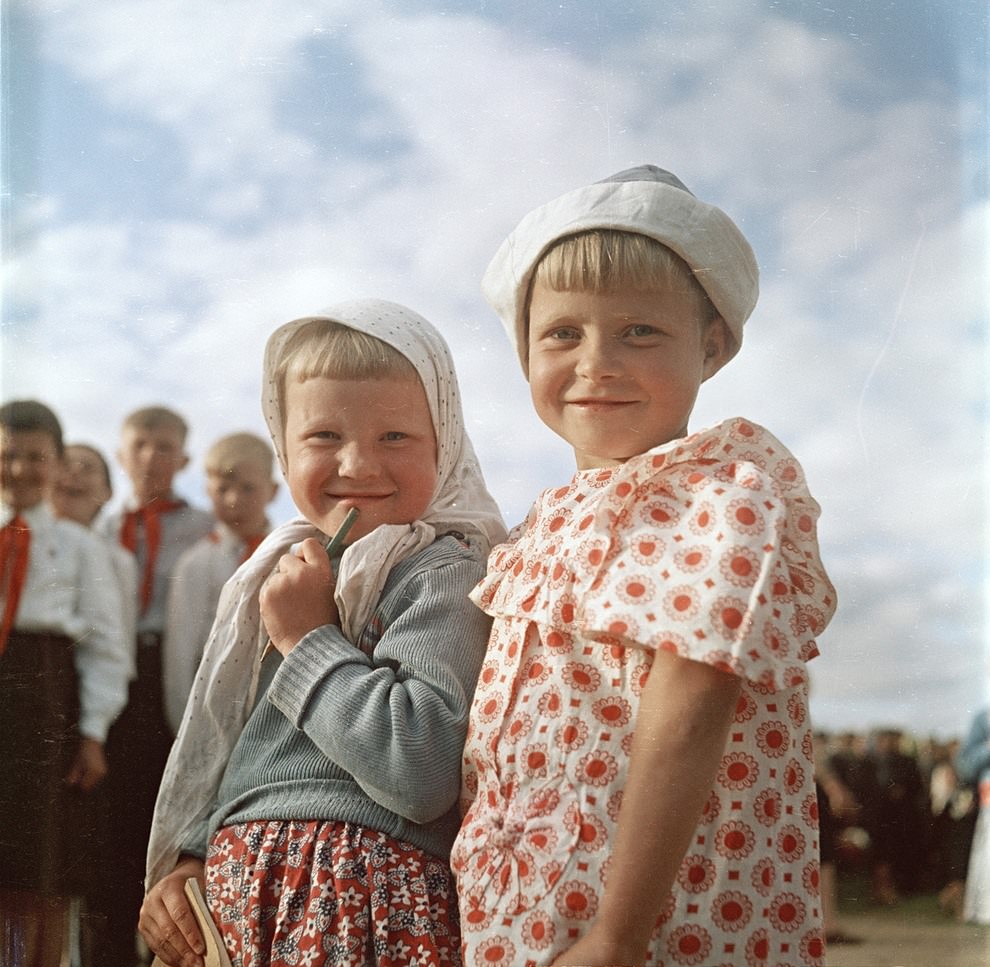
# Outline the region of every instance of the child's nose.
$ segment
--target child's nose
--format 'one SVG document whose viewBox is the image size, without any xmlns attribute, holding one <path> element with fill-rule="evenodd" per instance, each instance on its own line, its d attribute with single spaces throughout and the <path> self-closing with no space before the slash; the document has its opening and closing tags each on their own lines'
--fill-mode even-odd
<svg viewBox="0 0 990 967">
<path fill-rule="evenodd" d="M 373 476 L 377 472 L 374 458 L 367 448 L 357 443 L 352 442 L 345 445 L 338 450 L 338 472 L 341 476 L 357 478 L 364 478 Z"/>
<path fill-rule="evenodd" d="M 590 380 L 598 380 L 616 376 L 621 372 L 621 362 L 618 351 L 619 347 L 607 338 L 590 337 L 583 340 L 580 350 L 576 368 L 578 375 Z"/>
</svg>

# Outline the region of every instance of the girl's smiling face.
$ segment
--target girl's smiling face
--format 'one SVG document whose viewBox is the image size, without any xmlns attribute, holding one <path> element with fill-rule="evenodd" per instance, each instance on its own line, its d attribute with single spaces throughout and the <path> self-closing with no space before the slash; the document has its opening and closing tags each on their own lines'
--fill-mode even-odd
<svg viewBox="0 0 990 967">
<path fill-rule="evenodd" d="M 437 486 L 437 443 L 425 391 L 417 378 L 355 380 L 314 377 L 301 381 L 290 377 L 285 390 L 285 453 L 286 479 L 295 504 L 304 516 L 329 536 L 336 532 L 351 506 L 358 508 L 359 516 L 347 538 L 349 544 L 382 524 L 413 523 L 427 511 Z"/>
<path fill-rule="evenodd" d="M 102 507 L 110 500 L 112 494 L 105 466 L 101 458 L 86 445 L 70 445 L 65 447 L 62 469 L 54 486 L 51 501 L 57 516 L 90 526 Z"/>
<path fill-rule="evenodd" d="M 530 300 L 528 356 L 530 388 L 535 407 L 542 421 L 574 448 L 578 469 L 616 466 L 631 457 L 685 435 L 699 387 L 725 361 L 728 345 L 723 321 L 707 323 L 703 303 L 693 292 L 671 289 L 658 292 L 627 290 L 596 292 L 576 290 L 556 291 L 539 279 L 534 284 Z"/>
</svg>

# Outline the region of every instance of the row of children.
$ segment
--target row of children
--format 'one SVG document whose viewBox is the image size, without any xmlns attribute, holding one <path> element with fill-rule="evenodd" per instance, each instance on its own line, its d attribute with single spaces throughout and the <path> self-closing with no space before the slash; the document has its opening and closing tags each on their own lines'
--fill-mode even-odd
<svg viewBox="0 0 990 967">
<path fill-rule="evenodd" d="M 159 791 L 151 834 L 141 932 L 165 964 L 199 966 L 206 947 L 183 890 L 187 878 L 198 878 L 231 961 L 239 966 L 302 964 L 822 964 L 824 959 L 807 667 L 836 601 L 817 552 L 815 504 L 796 459 L 767 430 L 740 418 L 688 435 L 688 421 L 700 386 L 736 354 L 757 294 L 756 259 L 734 222 L 661 169 L 645 165 L 565 195 L 525 217 L 491 262 L 483 285 L 516 347 L 539 417 L 573 447 L 578 468 L 571 481 L 546 491 L 507 540 L 464 427 L 453 361 L 437 330 L 410 309 L 373 300 L 346 303 L 280 327 L 265 348 L 262 408 L 299 518 L 275 529 L 226 584 Z M 355 509 L 358 519 L 341 550 L 324 549 Z"/>
<path fill-rule="evenodd" d="M 3 862 L 0 868 L 0 906 L 6 963 L 31 962 L 32 951 L 44 962 L 69 948 L 100 949 L 99 964 L 134 966 L 137 915 L 142 901 L 146 848 L 155 796 L 223 585 L 269 529 L 265 508 L 276 491 L 271 446 L 251 433 L 222 437 L 208 450 L 205 467 L 212 515 L 176 499 L 172 481 L 185 464 L 186 422 L 163 406 L 137 410 L 124 420 L 119 458 L 133 488 L 124 510 L 114 515 L 100 515 L 112 495 L 110 468 L 102 454 L 90 445 L 64 444 L 60 420 L 48 406 L 35 400 L 15 400 L 0 406 L 3 608 L 0 669 L 4 699 L 0 743 L 9 780 L 0 792 Z"/>
</svg>

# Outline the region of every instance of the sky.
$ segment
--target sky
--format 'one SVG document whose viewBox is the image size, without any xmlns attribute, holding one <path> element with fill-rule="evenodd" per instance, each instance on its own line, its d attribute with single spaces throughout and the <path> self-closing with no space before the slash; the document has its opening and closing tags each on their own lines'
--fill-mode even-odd
<svg viewBox="0 0 990 967">
<path fill-rule="evenodd" d="M 205 505 L 201 458 L 215 438 L 238 429 L 265 433 L 259 409 L 261 349 L 277 324 L 348 298 L 379 297 L 407 304 L 434 322 L 451 344 L 460 375 L 468 426 L 489 483 L 509 523 L 518 522 L 539 490 L 570 478 L 574 457 L 533 415 L 527 385 L 478 281 L 499 243 L 527 211 L 551 198 L 635 164 L 652 163 L 676 172 L 694 193 L 728 211 L 750 240 L 761 263 L 761 297 L 739 355 L 701 390 L 692 430 L 741 414 L 766 426 L 798 456 L 823 510 L 819 537 L 841 603 L 813 665 L 812 714 L 821 728 L 860 730 L 887 725 L 943 736 L 959 734 L 990 696 L 990 451 L 988 421 L 987 9 L 983 0 L 693 0 L 432 2 L 428 0 L 224 0 L 2 0 L 2 314 L 0 318 L 0 397 L 43 399 L 60 414 L 68 440 L 91 442 L 113 457 L 123 416 L 140 406 L 163 402 L 188 418 L 190 463 L 176 489 Z M 276 522 L 294 514 L 285 488 L 271 510 Z"/>
</svg>

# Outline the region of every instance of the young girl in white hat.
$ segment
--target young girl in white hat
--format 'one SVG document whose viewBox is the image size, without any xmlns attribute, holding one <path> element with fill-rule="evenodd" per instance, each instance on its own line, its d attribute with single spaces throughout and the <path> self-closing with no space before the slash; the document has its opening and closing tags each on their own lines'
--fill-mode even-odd
<svg viewBox="0 0 990 967">
<path fill-rule="evenodd" d="M 696 199 L 676 177 L 646 166 L 571 192 L 530 213 L 504 242 L 485 274 L 484 289 L 515 343 L 539 417 L 575 449 L 575 477 L 541 494 L 524 523 L 490 555 L 488 575 L 473 597 L 495 622 L 473 704 L 464 760 L 464 821 L 452 854 L 460 902 L 466 965 L 821 965 L 824 959 L 807 664 L 835 608 L 835 594 L 819 558 L 815 524 L 819 513 L 796 459 L 765 429 L 740 417 L 691 434 L 687 426 L 699 387 L 735 354 L 757 295 L 757 266 L 749 244 L 725 213 Z"/>
</svg>

